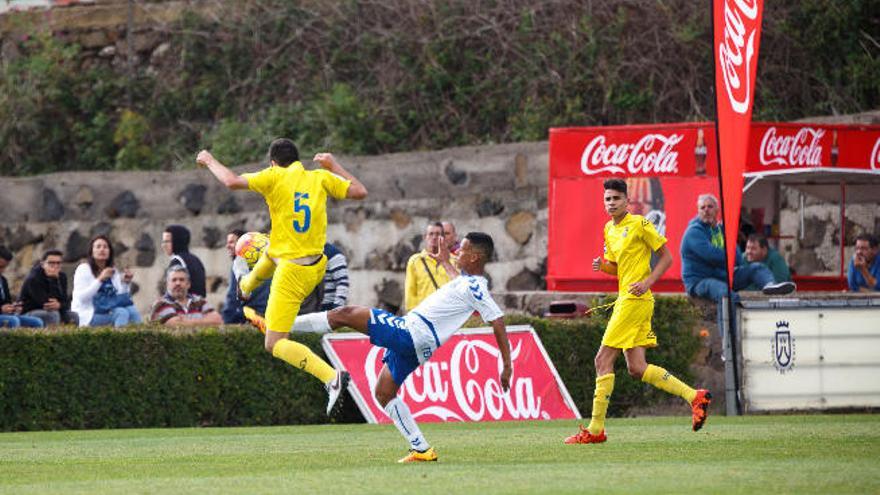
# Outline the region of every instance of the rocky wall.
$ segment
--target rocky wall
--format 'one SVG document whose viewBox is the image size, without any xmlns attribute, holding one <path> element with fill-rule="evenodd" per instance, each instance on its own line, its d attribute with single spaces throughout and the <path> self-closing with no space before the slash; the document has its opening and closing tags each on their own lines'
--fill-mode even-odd
<svg viewBox="0 0 880 495">
<path fill-rule="evenodd" d="M 449 149 L 444 151 L 365 157 L 340 156 L 340 161 L 364 182 L 369 191 L 368 200 L 336 202 L 329 207 L 328 239 L 338 245 L 348 257 L 351 276 L 351 302 L 396 310 L 402 304 L 405 262 L 420 247 L 422 231 L 429 220 L 453 220 L 461 236 L 472 229 L 488 232 L 496 241 L 497 259 L 487 269 L 496 290 L 539 290 L 544 288 L 547 230 L 547 142 Z M 95 172 L 59 173 L 28 178 L 0 178 L 0 244 L 7 244 L 16 256 L 5 274 L 16 294 L 26 272 L 45 250 L 57 247 L 65 252 L 65 271 L 71 279 L 75 267 L 86 254 L 89 239 L 102 232 L 113 240 L 119 265 L 133 268 L 137 290 L 133 300 L 141 311 L 146 311 L 157 295 L 167 258 L 159 245 L 165 225 L 176 223 L 187 226 L 192 234 L 191 250 L 205 263 L 210 302 L 218 304 L 224 299 L 230 262 L 224 248 L 226 233 L 233 228 L 267 231 L 270 224 L 265 204 L 257 193 L 227 191 L 204 168 L 173 172 Z M 257 170 L 264 165 L 254 164 L 235 168 L 238 173 Z"/>
</svg>

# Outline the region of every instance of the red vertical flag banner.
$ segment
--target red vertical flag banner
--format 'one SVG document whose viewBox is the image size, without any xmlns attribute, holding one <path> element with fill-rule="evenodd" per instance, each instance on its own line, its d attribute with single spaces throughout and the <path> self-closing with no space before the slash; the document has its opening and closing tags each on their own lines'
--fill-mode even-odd
<svg viewBox="0 0 880 495">
<path fill-rule="evenodd" d="M 742 194 L 743 179 L 749 142 L 749 135 L 761 30 L 763 0 L 713 0 L 714 53 L 715 65 L 718 157 L 720 165 L 721 198 L 725 233 L 729 283 L 732 288 L 733 270 Z"/>
</svg>

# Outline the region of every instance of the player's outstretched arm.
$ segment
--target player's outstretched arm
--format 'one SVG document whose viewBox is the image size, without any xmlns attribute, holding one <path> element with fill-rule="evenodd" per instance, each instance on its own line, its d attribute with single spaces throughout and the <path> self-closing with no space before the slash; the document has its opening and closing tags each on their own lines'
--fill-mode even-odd
<svg viewBox="0 0 880 495">
<path fill-rule="evenodd" d="M 196 162 L 200 166 L 208 168 L 216 178 L 228 188 L 233 190 L 240 189 L 248 189 L 248 180 L 236 174 L 230 170 L 220 162 L 207 150 L 201 150 L 197 156 Z"/>
<path fill-rule="evenodd" d="M 368 192 L 364 185 L 354 176 L 345 169 L 335 158 L 331 153 L 319 153 L 314 156 L 314 161 L 319 163 L 321 167 L 352 182 L 345 198 L 349 199 L 361 200 L 367 197 Z"/>
<path fill-rule="evenodd" d="M 510 380 L 512 372 L 512 367 L 510 351 L 510 346 L 505 325 L 502 318 L 498 318 L 490 323 L 493 329 L 494 335 L 502 357 L 503 368 L 500 376 L 500 380 L 503 390 L 506 391 L 510 389 Z"/>
</svg>

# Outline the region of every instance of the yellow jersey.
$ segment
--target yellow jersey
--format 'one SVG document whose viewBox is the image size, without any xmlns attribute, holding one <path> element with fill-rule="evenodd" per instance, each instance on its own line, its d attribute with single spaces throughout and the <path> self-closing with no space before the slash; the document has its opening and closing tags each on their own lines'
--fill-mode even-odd
<svg viewBox="0 0 880 495">
<path fill-rule="evenodd" d="M 248 188 L 261 194 L 264 198 L 269 210 L 272 227 L 270 234 L 269 256 L 273 258 L 292 259 L 323 253 L 326 236 L 327 218 L 326 205 L 328 196 L 344 200 L 351 182 L 324 169 L 312 170 L 305 170 L 298 160 L 287 167 L 272 166 L 255 173 L 247 173 L 242 175 L 248 182 Z"/>
<path fill-rule="evenodd" d="M 407 312 L 413 309 L 426 298 L 451 280 L 451 276 L 441 264 L 433 258 L 424 249 L 412 255 L 407 262 L 405 278 L 405 296 L 404 305 Z M 432 276 L 437 287 L 431 280 Z M 450 256 L 450 262 L 454 257 Z"/>
<path fill-rule="evenodd" d="M 619 292 L 618 299 L 642 299 L 653 300 L 653 296 L 650 290 L 639 296 L 632 295 L 628 289 L 630 284 L 646 279 L 651 273 L 650 261 L 652 252 L 656 251 L 666 243 L 667 239 L 658 233 L 653 224 L 642 216 L 628 213 L 617 226 L 612 219 L 604 227 L 605 259 L 617 263 L 617 276 L 619 280 Z"/>
</svg>

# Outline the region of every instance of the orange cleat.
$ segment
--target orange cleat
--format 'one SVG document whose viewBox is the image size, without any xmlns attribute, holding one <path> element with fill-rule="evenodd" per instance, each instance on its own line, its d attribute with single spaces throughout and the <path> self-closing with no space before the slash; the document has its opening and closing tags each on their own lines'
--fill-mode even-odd
<svg viewBox="0 0 880 495">
<path fill-rule="evenodd" d="M 431 447 L 423 452 L 412 449 L 409 451 L 408 455 L 402 458 L 397 461 L 399 463 L 428 462 L 438 461 L 438 457 L 433 447 Z"/>
<path fill-rule="evenodd" d="M 605 442 L 608 439 L 604 430 L 597 434 L 590 433 L 588 429 L 585 428 L 581 425 L 578 432 L 574 435 L 567 437 L 564 441 L 565 444 L 578 444 L 601 443 Z"/>
<path fill-rule="evenodd" d="M 246 319 L 254 326 L 258 329 L 264 334 L 266 333 L 266 323 L 265 318 L 260 315 L 252 308 L 248 306 L 243 306 L 243 314 Z"/>
<path fill-rule="evenodd" d="M 708 390 L 703 389 L 699 389 L 695 398 L 691 403 L 692 411 L 692 425 L 693 431 L 699 431 L 706 421 L 708 414 L 708 407 L 711 402 L 712 396 Z"/>
</svg>

